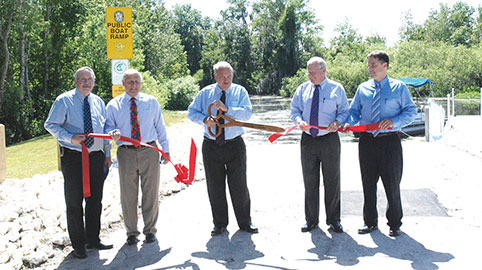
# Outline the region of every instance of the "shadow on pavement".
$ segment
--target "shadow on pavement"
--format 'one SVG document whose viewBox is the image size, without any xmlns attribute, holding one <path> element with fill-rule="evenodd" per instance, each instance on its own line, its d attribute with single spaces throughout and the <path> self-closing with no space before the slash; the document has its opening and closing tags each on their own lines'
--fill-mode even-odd
<svg viewBox="0 0 482 270">
<path fill-rule="evenodd" d="M 212 237 L 206 244 L 207 251 L 192 252 L 192 256 L 216 261 L 219 264 L 223 265 L 228 269 L 245 269 L 248 263 L 246 261 L 262 257 L 264 257 L 264 254 L 257 250 L 251 238 L 251 234 L 249 233 L 238 230 L 229 240 L 229 233 L 225 232 L 220 235 Z"/>
<path fill-rule="evenodd" d="M 308 251 L 317 255 L 319 260 L 335 260 L 336 263 L 343 266 L 353 266 L 359 263 L 359 257 L 373 256 L 378 253 L 384 254 L 393 258 L 410 261 L 413 269 L 438 269 L 439 267 L 433 263 L 440 262 L 447 262 L 455 258 L 451 253 L 443 253 L 430 250 L 425 248 L 422 244 L 415 240 L 405 233 L 396 238 L 392 238 L 385 235 L 378 231 L 373 231 L 370 235 L 377 247 L 373 248 L 368 247 L 358 244 L 349 234 L 345 233 L 339 234 L 330 232 L 331 238 L 326 235 L 320 228 L 311 231 L 312 242 L 316 246 Z M 313 259 L 303 259 L 309 261 L 317 261 Z"/>
<path fill-rule="evenodd" d="M 158 262 L 170 252 L 171 248 L 161 251 L 157 242 L 148 244 L 144 243 L 139 250 L 137 245 L 130 246 L 124 245 L 120 248 L 114 258 L 110 263 L 106 264 L 107 259 L 99 259 L 99 250 L 88 250 L 88 258 L 80 260 L 72 257 L 72 253 L 68 255 L 57 268 L 59 270 L 104 269 L 133 269 L 154 264 Z"/>
</svg>

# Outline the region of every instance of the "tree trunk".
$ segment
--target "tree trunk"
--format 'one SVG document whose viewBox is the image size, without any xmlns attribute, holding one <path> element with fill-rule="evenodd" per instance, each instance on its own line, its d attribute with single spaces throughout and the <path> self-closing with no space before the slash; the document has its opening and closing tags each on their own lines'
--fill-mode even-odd
<svg viewBox="0 0 482 270">
<path fill-rule="evenodd" d="M 3 99 L 4 94 L 5 90 L 5 83 L 8 67 L 10 54 L 8 48 L 8 41 L 9 35 L 11 28 L 12 21 L 14 13 L 14 4 L 12 1 L 10 8 L 9 17 L 8 17 L 6 25 L 5 30 L 0 33 L 1 49 L 3 53 L 4 57 L 2 64 L 1 62 L 0 73 L 0 110 L 2 109 Z"/>
</svg>

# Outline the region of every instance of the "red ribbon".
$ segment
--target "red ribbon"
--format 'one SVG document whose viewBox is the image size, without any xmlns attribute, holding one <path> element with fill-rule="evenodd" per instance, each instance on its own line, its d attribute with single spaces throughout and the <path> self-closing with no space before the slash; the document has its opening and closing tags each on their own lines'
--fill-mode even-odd
<svg viewBox="0 0 482 270">
<path fill-rule="evenodd" d="M 195 174 L 195 169 L 197 149 L 193 139 L 191 139 L 191 144 L 189 164 L 189 169 L 181 164 L 174 164 L 170 159 L 163 151 L 156 147 L 136 139 L 121 136 L 119 140 L 122 141 L 129 142 L 136 146 L 142 145 L 143 146 L 152 148 L 161 153 L 164 157 L 167 160 L 173 165 L 178 175 L 174 178 L 176 182 L 180 182 L 185 184 L 189 184 L 193 182 Z M 89 162 L 89 153 L 87 148 L 82 141 L 82 159 L 83 181 L 83 193 L 86 198 L 91 196 L 90 191 L 90 185 Z M 107 139 L 111 140 L 112 138 L 110 135 L 104 134 L 89 133 L 85 136 L 96 138 Z"/>
<path fill-rule="evenodd" d="M 379 123 L 376 123 L 372 124 L 362 125 L 347 127 L 346 129 L 340 128 L 336 131 L 340 132 L 344 132 L 345 133 L 350 131 L 353 132 L 362 132 L 379 130 Z M 272 143 L 280 137 L 285 135 L 289 133 L 295 129 L 296 128 L 300 126 L 319 129 L 321 130 L 325 130 L 328 128 L 324 126 L 301 125 L 296 125 L 285 131 L 286 132 L 272 134 L 268 139 L 268 140 Z M 393 128 L 388 128 L 391 129 Z"/>
</svg>

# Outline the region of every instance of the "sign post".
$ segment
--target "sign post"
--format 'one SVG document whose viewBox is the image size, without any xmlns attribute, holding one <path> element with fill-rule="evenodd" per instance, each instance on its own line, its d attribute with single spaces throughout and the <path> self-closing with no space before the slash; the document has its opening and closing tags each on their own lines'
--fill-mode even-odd
<svg viewBox="0 0 482 270">
<path fill-rule="evenodd" d="M 132 8 L 128 7 L 107 7 L 106 10 L 107 44 L 107 57 L 112 60 L 112 96 L 115 97 L 123 93 L 124 89 L 122 82 L 123 73 L 129 68 L 129 61 L 133 56 L 133 41 L 132 18 Z"/>
</svg>

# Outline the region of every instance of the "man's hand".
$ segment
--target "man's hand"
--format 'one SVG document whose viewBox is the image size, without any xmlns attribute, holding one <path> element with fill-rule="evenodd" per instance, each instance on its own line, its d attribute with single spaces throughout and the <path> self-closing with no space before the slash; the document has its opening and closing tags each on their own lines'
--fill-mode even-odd
<svg viewBox="0 0 482 270">
<path fill-rule="evenodd" d="M 217 110 L 222 110 L 220 111 L 226 112 L 228 111 L 228 107 L 222 102 L 219 100 L 217 100 L 213 102 L 215 107 L 216 107 Z"/>
<path fill-rule="evenodd" d="M 390 128 L 393 127 L 393 121 L 389 119 L 386 118 L 384 119 L 380 122 L 379 127 L 380 129 L 385 130 Z"/>
<path fill-rule="evenodd" d="M 349 123 L 346 123 L 342 125 L 342 127 L 343 131 L 344 131 L 351 126 Z"/>
<path fill-rule="evenodd" d="M 212 127 L 212 126 L 216 125 L 216 121 L 212 118 L 210 117 L 206 117 L 204 121 L 204 122 L 208 128 Z"/>
<path fill-rule="evenodd" d="M 109 134 L 112 138 L 113 139 L 116 141 L 118 141 L 120 139 L 121 135 L 121 133 L 119 129 L 116 129 L 111 131 L 110 130 Z"/>
<path fill-rule="evenodd" d="M 336 120 L 332 122 L 328 125 L 327 130 L 327 131 L 332 132 L 336 132 L 340 126 L 340 123 Z"/>
<path fill-rule="evenodd" d="M 105 157 L 105 159 L 104 166 L 110 168 L 113 162 L 112 161 L 111 157 Z"/>
<path fill-rule="evenodd" d="M 168 159 L 166 159 L 162 154 L 161 163 L 163 164 L 167 164 L 169 162 Z M 170 159 L 170 154 L 169 153 L 165 153 L 168 158 Z"/>
<path fill-rule="evenodd" d="M 308 124 L 304 121 L 301 121 L 297 124 L 299 125 L 301 130 L 304 132 L 310 131 L 309 130 L 310 128 L 305 126 Z"/>
<path fill-rule="evenodd" d="M 82 134 L 78 133 L 76 135 L 75 133 L 71 140 L 71 143 L 74 144 L 81 144 L 81 142 L 85 140 L 86 136 Z"/>
</svg>

